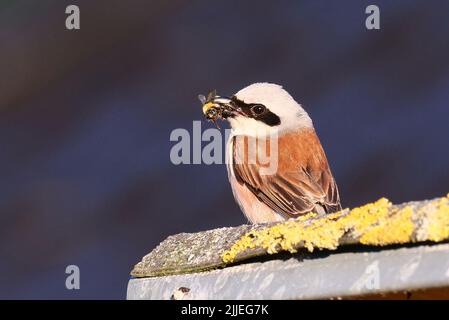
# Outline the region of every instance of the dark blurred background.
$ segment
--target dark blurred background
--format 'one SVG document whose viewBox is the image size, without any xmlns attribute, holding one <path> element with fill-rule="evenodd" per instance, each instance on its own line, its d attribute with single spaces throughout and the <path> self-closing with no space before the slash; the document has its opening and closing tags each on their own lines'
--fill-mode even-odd
<svg viewBox="0 0 449 320">
<path fill-rule="evenodd" d="M 231 94 L 253 82 L 267 81 L 282 84 L 311 114 L 339 185 L 344 207 L 354 206 L 386 196 L 394 202 L 431 198 L 449 193 L 449 104 L 449 1 L 318 1 L 157 1 L 131 0 L 47 1 L 3 0 L 0 7 L 0 298 L 125 298 L 130 268 L 169 234 L 242 224 L 246 221 L 233 199 L 224 165 L 171 165 L 169 153 L 174 143 L 169 141 L 170 132 L 177 127 L 192 130 L 192 120 L 202 120 L 201 108 L 196 96 L 215 87 L 221 95 Z M 381 31 L 368 31 L 365 27 L 365 7 L 370 4 L 378 4 L 381 11 Z M 79 5 L 81 12 L 81 30 L 68 32 L 65 27 L 65 7 L 70 4 Z M 71 264 L 79 265 L 81 273 L 81 290 L 65 289 L 65 267 Z M 203 121 L 203 129 L 212 126 Z"/>
</svg>

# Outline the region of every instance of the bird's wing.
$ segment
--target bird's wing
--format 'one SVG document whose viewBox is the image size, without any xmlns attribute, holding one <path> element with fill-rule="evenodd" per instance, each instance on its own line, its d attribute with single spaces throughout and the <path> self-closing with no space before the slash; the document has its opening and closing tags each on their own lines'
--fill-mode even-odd
<svg viewBox="0 0 449 320">
<path fill-rule="evenodd" d="M 271 175 L 260 175 L 261 166 L 257 164 L 249 164 L 241 159 L 241 154 L 236 150 L 239 146 L 234 139 L 233 156 L 233 172 L 238 182 L 247 186 L 259 200 L 263 202 L 275 211 L 287 218 L 296 217 L 312 211 L 317 211 L 321 207 L 327 213 L 338 211 L 341 207 L 337 185 L 332 175 L 320 143 L 314 131 L 295 135 L 291 135 L 285 138 L 279 138 L 278 146 L 279 154 L 277 171 Z"/>
</svg>

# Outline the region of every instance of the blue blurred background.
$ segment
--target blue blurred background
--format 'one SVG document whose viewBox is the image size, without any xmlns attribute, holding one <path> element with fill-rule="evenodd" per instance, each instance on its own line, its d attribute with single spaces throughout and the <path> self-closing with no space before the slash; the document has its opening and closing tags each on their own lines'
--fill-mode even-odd
<svg viewBox="0 0 449 320">
<path fill-rule="evenodd" d="M 0 298 L 123 299 L 132 266 L 168 235 L 246 223 L 231 194 L 224 165 L 171 165 L 169 154 L 174 143 L 168 140 L 174 128 L 192 129 L 192 120 L 202 120 L 201 108 L 196 96 L 213 88 L 223 95 L 231 94 L 253 82 L 267 81 L 282 84 L 311 114 L 339 185 L 344 207 L 354 206 L 386 196 L 394 202 L 431 198 L 449 193 L 449 104 L 449 1 L 319 1 L 149 1 L 139 0 L 39 1 L 0 1 Z M 72 32 L 65 29 L 65 7 L 76 3 L 81 9 L 81 30 Z M 376 3 L 381 9 L 381 31 L 368 31 L 365 27 L 365 7 Z M 81 290 L 65 289 L 65 267 L 71 264 L 79 265 L 81 272 Z M 203 129 L 212 126 L 203 121 Z"/>
</svg>

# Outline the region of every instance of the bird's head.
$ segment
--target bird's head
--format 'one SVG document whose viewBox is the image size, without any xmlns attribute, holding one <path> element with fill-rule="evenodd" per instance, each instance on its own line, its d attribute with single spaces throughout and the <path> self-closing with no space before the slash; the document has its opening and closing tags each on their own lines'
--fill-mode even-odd
<svg viewBox="0 0 449 320">
<path fill-rule="evenodd" d="M 304 109 L 292 98 L 288 92 L 278 85 L 269 83 L 255 83 L 239 91 L 231 97 L 226 97 L 218 96 L 215 91 L 210 92 L 208 97 L 200 96 L 200 99 L 203 105 L 203 112 L 208 119 L 214 121 L 218 119 L 224 119 L 229 122 L 234 133 L 251 136 L 261 136 L 276 133 L 287 132 L 304 128 L 313 128 L 312 121 Z"/>
</svg>

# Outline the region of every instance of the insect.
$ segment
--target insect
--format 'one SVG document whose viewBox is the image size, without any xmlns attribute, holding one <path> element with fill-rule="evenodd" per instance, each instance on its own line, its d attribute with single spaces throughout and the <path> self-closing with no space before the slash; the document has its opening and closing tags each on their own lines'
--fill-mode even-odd
<svg viewBox="0 0 449 320">
<path fill-rule="evenodd" d="M 222 118 L 223 107 L 219 104 L 214 102 L 214 99 L 217 97 L 216 90 L 211 90 L 208 95 L 207 98 L 203 95 L 202 94 L 198 95 L 198 97 L 203 106 L 203 110 L 207 119 L 213 123 L 218 128 L 220 128 L 217 122 L 217 120 Z"/>
</svg>

